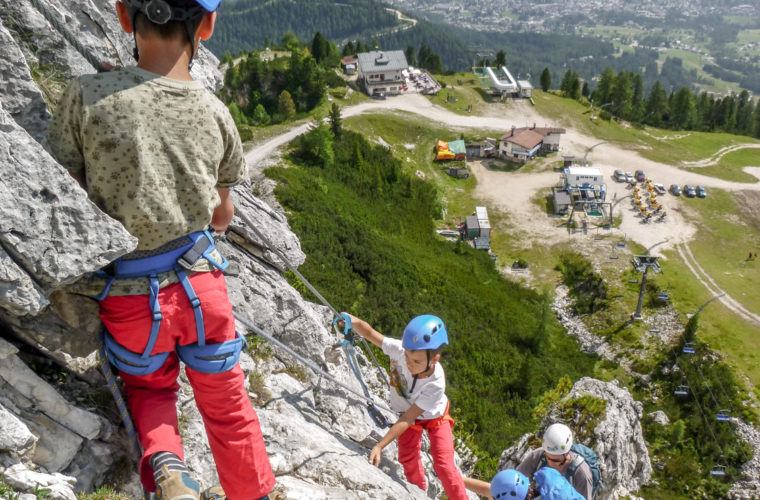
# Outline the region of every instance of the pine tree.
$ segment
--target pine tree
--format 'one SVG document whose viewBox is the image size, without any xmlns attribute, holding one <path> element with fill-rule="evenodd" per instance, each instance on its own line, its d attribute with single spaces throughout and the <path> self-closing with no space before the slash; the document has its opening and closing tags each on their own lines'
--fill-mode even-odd
<svg viewBox="0 0 760 500">
<path fill-rule="evenodd" d="M 605 67 L 602 73 L 596 89 L 592 95 L 593 99 L 599 108 L 612 101 L 612 95 L 615 83 L 615 71 L 610 67 Z"/>
<path fill-rule="evenodd" d="M 550 89 L 551 85 L 551 75 L 548 69 L 549 68 L 544 68 L 543 72 L 541 73 L 540 80 L 541 87 L 544 92 L 548 91 Z"/>
<path fill-rule="evenodd" d="M 295 105 L 291 95 L 287 90 L 283 90 L 280 94 L 278 98 L 278 110 L 282 117 L 282 120 L 285 121 L 291 119 L 295 114 Z"/>
<path fill-rule="evenodd" d="M 337 103 L 333 102 L 330 110 L 329 117 L 330 128 L 333 134 L 336 138 L 340 136 L 342 131 L 342 127 L 340 111 L 340 107 Z"/>
<path fill-rule="evenodd" d="M 494 63 L 497 68 L 499 68 L 506 65 L 506 52 L 503 50 L 499 50 L 496 54 Z"/>
<path fill-rule="evenodd" d="M 329 43 L 318 30 L 313 37 L 311 44 L 311 55 L 318 63 L 322 63 L 328 56 L 330 51 Z"/>
<path fill-rule="evenodd" d="M 412 45 L 408 45 L 405 51 L 405 55 L 407 60 L 408 65 L 412 66 L 416 66 L 417 64 L 415 56 L 415 50 L 413 46 Z"/>
<path fill-rule="evenodd" d="M 692 92 L 687 87 L 681 87 L 672 97 L 672 101 L 670 123 L 673 128 L 689 130 L 693 128 L 695 115 L 695 109 Z"/>
<path fill-rule="evenodd" d="M 668 97 L 659 80 L 656 80 L 652 87 L 647 98 L 646 102 L 644 122 L 656 126 L 660 126 L 663 121 L 663 117 L 668 114 Z"/>
</svg>

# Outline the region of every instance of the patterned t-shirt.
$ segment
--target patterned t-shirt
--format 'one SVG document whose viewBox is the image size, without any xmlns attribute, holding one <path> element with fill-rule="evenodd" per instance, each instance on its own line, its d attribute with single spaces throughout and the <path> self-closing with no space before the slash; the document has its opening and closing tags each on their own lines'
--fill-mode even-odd
<svg viewBox="0 0 760 500">
<path fill-rule="evenodd" d="M 416 383 L 406 364 L 402 341 L 386 337 L 382 341 L 382 351 L 389 356 L 391 365 L 391 384 L 394 390 L 390 390 L 390 403 L 393 410 L 403 414 L 414 404 L 425 411 L 418 418 L 425 420 L 438 418 L 444 415 L 449 400 L 445 394 L 446 387 L 444 370 L 440 363 L 436 363 L 432 375 L 424 378 L 418 378 Z"/>
<path fill-rule="evenodd" d="M 100 209 L 120 222 L 138 239 L 138 250 L 151 250 L 185 234 L 206 228 L 210 223 L 214 209 L 220 204 L 217 188 L 228 188 L 240 183 L 245 176 L 245 164 L 239 135 L 227 108 L 198 82 L 172 80 L 135 67 L 128 67 L 116 71 L 80 77 L 72 82 L 62 97 L 48 131 L 47 145 L 54 157 L 72 173 L 85 173 L 89 197 Z"/>
</svg>

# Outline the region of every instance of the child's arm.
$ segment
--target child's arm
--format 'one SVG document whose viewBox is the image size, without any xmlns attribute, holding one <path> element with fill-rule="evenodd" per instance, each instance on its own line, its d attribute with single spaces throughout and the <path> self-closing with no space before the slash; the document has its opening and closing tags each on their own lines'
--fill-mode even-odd
<svg viewBox="0 0 760 500">
<path fill-rule="evenodd" d="M 229 188 L 217 188 L 221 203 L 215 208 L 212 216 L 211 225 L 217 233 L 221 233 L 225 232 L 234 215 L 234 206 L 230 198 L 229 192 Z"/>
<path fill-rule="evenodd" d="M 467 489 L 474 492 L 479 495 L 485 497 L 490 500 L 493 498 L 490 492 L 490 483 L 480 480 L 472 478 L 467 477 L 463 477 L 464 484 Z"/>
<path fill-rule="evenodd" d="M 343 313 L 350 317 L 352 329 L 361 336 L 380 348 L 382 347 L 384 336 L 365 321 L 347 313 Z"/>
<path fill-rule="evenodd" d="M 424 411 L 424 410 L 413 404 L 399 419 L 391 428 L 376 446 L 372 450 L 370 454 L 369 460 L 374 466 L 379 466 L 382 456 L 382 450 L 389 444 L 406 431 Z"/>
</svg>

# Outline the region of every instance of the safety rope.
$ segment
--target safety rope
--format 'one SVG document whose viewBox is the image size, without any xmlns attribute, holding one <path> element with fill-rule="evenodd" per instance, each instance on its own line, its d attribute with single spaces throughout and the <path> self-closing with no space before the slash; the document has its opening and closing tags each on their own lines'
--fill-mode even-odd
<svg viewBox="0 0 760 500">
<path fill-rule="evenodd" d="M 381 403 L 375 403 L 374 399 L 369 395 L 362 394 L 349 386 L 338 380 L 327 372 L 317 366 L 311 361 L 302 356 L 285 344 L 252 323 L 234 311 L 234 317 L 253 332 L 256 335 L 274 344 L 295 358 L 316 373 L 324 377 L 364 401 L 368 406 L 372 405 L 376 407 L 392 413 L 393 415 L 397 414 L 391 408 Z"/>
<path fill-rule="evenodd" d="M 130 451 L 137 461 L 141 457 L 142 453 L 141 447 L 135 429 L 125 402 L 116 382 L 116 378 L 107 357 L 105 350 L 105 345 L 101 334 L 101 340 L 98 352 L 101 366 L 101 370 L 106 380 L 108 388 L 112 395 L 116 404 L 130 442 Z"/>
<path fill-rule="evenodd" d="M 275 253 L 298 278 L 320 301 L 323 305 L 329 308 L 335 317 L 339 316 L 339 313 L 316 289 L 298 270 L 281 251 L 274 246 L 257 228 L 254 222 L 244 212 L 240 211 L 238 215 L 255 234 L 266 244 L 269 249 Z M 376 368 L 378 369 L 385 384 L 390 384 L 372 351 L 364 338 L 360 337 L 361 341 L 369 354 Z"/>
<path fill-rule="evenodd" d="M 63 37 L 70 44 L 99 72 L 109 71 L 91 52 L 87 50 L 77 38 L 53 15 L 51 11 L 38 0 L 30 0 L 33 5 L 43 16 Z"/>
<path fill-rule="evenodd" d="M 285 264 L 298 278 L 320 301 L 324 306 L 328 307 L 336 318 L 341 315 L 316 289 L 298 270 L 280 250 L 273 245 L 258 229 L 254 221 L 243 211 L 239 211 L 237 214 L 254 233 L 276 256 L 282 260 Z M 380 374 L 384 384 L 390 385 L 384 371 L 380 366 L 372 350 L 364 338 L 360 336 L 359 337 L 369 355 L 376 369 Z M 351 366 L 352 370 L 362 386 L 367 387 L 357 366 Z M 231 243 L 237 247 L 241 247 L 232 241 Z M 248 256 L 250 253 L 245 252 Z"/>
</svg>

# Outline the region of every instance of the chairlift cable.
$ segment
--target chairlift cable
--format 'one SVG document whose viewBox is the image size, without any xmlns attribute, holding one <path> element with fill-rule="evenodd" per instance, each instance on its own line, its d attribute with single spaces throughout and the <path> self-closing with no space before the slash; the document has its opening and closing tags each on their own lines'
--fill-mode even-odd
<svg viewBox="0 0 760 500">
<path fill-rule="evenodd" d="M 673 349 L 673 353 L 675 357 L 675 362 L 679 369 L 683 371 L 687 384 L 690 388 L 690 392 L 692 395 L 694 400 L 706 426 L 710 433 L 715 444 L 718 448 L 722 456 L 724 456 L 724 452 L 717 439 L 712 429 L 706 416 L 705 412 L 700 404 L 695 392 L 688 383 L 688 378 L 686 372 L 680 364 L 678 360 L 678 356 Z"/>
</svg>

